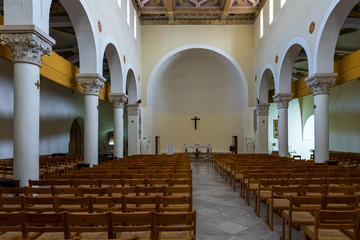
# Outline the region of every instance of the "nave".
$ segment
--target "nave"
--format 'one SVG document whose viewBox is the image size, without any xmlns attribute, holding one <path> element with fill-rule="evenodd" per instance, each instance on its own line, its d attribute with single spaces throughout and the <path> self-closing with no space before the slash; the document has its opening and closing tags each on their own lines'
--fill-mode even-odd
<svg viewBox="0 0 360 240">
<path fill-rule="evenodd" d="M 277 216 L 274 217 L 274 231 L 269 230 L 265 223 L 266 211 L 265 207 L 262 207 L 261 217 L 257 217 L 253 211 L 254 207 L 253 200 L 251 206 L 247 206 L 244 199 L 240 197 L 239 190 L 234 192 L 231 187 L 213 168 L 210 161 L 197 160 L 199 161 L 192 160 L 191 163 L 193 174 L 193 206 L 197 213 L 197 240 L 279 240 L 281 235 L 281 218 Z M 298 240 L 302 239 L 302 231 L 293 231 L 293 239 Z"/>
</svg>

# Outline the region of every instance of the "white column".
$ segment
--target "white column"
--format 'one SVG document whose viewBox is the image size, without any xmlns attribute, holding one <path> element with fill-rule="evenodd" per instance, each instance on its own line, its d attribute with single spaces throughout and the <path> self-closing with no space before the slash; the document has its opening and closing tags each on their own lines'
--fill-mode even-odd
<svg viewBox="0 0 360 240">
<path fill-rule="evenodd" d="M 90 164 L 90 166 L 98 163 L 98 115 L 98 97 L 100 88 L 103 88 L 105 81 L 103 77 L 98 74 L 77 74 L 76 76 L 80 85 L 82 86 L 84 93 L 85 110 L 84 131 L 84 162 Z"/>
<path fill-rule="evenodd" d="M 257 130 L 255 136 L 255 152 L 258 153 L 268 153 L 268 120 L 269 108 L 269 104 L 261 104 L 257 105 L 256 113 L 257 123 Z"/>
<path fill-rule="evenodd" d="M 278 138 L 279 144 L 278 142 L 279 148 L 279 155 L 283 157 L 288 157 L 288 103 L 291 101 L 293 93 L 279 93 L 274 96 L 273 95 L 274 100 L 277 104 L 278 112 L 278 118 L 279 134 Z"/>
<path fill-rule="evenodd" d="M 20 186 L 28 186 L 28 179 L 39 179 L 39 127 L 40 97 L 40 68 L 42 55 L 46 54 L 50 55 L 52 47 L 55 43 L 53 39 L 33 25 L 26 25 L 22 26 L 1 26 L 1 44 L 9 46 L 13 53 L 14 71 L 14 144 L 13 161 L 14 173 L 13 178 L 17 180 L 21 180 Z"/>
<path fill-rule="evenodd" d="M 126 94 L 122 93 L 111 93 L 109 96 L 111 101 L 112 101 L 114 109 L 114 157 L 122 158 L 123 156 L 123 111 L 124 105 L 127 101 L 128 96 L 127 98 Z"/>
<path fill-rule="evenodd" d="M 312 88 L 314 97 L 314 105 L 315 139 L 315 163 L 323 163 L 329 160 L 329 104 L 328 97 L 331 86 L 335 83 L 335 79 L 338 74 L 330 73 L 317 73 L 306 79 L 307 85 L 310 88 Z"/>
<path fill-rule="evenodd" d="M 138 134 L 139 128 L 139 105 L 137 104 L 129 104 L 127 105 L 128 117 L 128 154 L 129 156 L 140 153 L 139 138 L 139 132 Z"/>
</svg>

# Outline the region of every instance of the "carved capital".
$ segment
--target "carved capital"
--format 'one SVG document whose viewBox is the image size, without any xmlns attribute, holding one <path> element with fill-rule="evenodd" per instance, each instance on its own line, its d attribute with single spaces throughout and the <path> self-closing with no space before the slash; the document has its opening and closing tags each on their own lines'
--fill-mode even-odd
<svg viewBox="0 0 360 240">
<path fill-rule="evenodd" d="M 113 104 L 113 107 L 116 108 L 123 108 L 125 103 L 127 102 L 128 96 L 126 94 L 122 93 L 110 93 L 109 96 L 110 99 Z"/>
<path fill-rule="evenodd" d="M 270 104 L 260 104 L 256 106 L 256 112 L 257 116 L 267 116 L 269 113 L 269 108 Z"/>
<path fill-rule="evenodd" d="M 128 104 L 127 107 L 128 116 L 138 116 L 139 114 L 139 104 Z"/>
<path fill-rule="evenodd" d="M 329 91 L 331 87 L 335 82 L 336 76 L 337 78 L 337 73 L 317 73 L 311 76 L 306 79 L 307 85 L 310 89 L 311 87 L 313 91 L 313 95 L 325 94 L 329 94 Z"/>
<path fill-rule="evenodd" d="M 278 109 L 283 108 L 288 108 L 288 104 L 292 99 L 293 94 L 291 93 L 279 93 L 273 96 L 274 101 L 277 105 L 277 107 Z"/>
<path fill-rule="evenodd" d="M 104 84 L 106 80 L 101 75 L 97 74 L 76 74 L 76 76 L 80 85 L 82 86 L 84 94 L 87 95 L 94 95 L 98 96 L 99 94 L 100 89 L 104 87 Z"/>
<path fill-rule="evenodd" d="M 41 67 L 42 56 L 46 54 L 46 55 L 50 55 L 52 50 L 52 45 L 55 45 L 55 40 L 43 32 L 38 28 L 34 25 L 6 25 L 0 27 L 1 36 L 0 37 L 2 45 L 6 45 L 11 49 L 13 56 L 13 63 L 20 63 L 18 62 L 34 64 Z"/>
</svg>

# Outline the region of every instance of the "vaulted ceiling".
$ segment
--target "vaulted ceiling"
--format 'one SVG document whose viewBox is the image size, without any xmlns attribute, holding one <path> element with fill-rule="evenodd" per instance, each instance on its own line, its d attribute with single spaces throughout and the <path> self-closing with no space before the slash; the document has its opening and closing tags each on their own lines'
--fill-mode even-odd
<svg viewBox="0 0 360 240">
<path fill-rule="evenodd" d="M 143 25 L 186 24 L 252 24 L 255 20 L 266 0 L 132 0 L 134 6 L 141 22 Z"/>
</svg>

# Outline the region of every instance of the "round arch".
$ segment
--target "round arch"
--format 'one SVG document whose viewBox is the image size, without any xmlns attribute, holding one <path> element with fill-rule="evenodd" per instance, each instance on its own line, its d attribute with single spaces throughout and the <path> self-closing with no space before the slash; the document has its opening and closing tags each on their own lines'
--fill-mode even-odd
<svg viewBox="0 0 360 240">
<path fill-rule="evenodd" d="M 273 66 L 270 64 L 266 64 L 260 76 L 260 80 L 258 85 L 257 94 L 256 93 L 258 100 L 259 98 L 260 103 L 268 103 L 268 98 L 269 86 L 268 84 L 271 77 L 272 75 L 274 78 L 274 83 L 275 81 L 275 72 Z"/>
<path fill-rule="evenodd" d="M 88 8 L 85 0 L 60 0 L 60 1 L 69 15 L 75 31 L 77 39 L 79 51 L 80 67 L 80 73 L 97 73 L 101 74 L 100 64 L 98 64 L 99 60 L 97 41 L 96 29 L 92 23 L 94 22 L 91 18 L 91 14 Z"/>
<path fill-rule="evenodd" d="M 151 96 L 148 94 L 156 84 L 155 83 L 157 80 L 156 75 L 157 73 L 165 62 L 174 55 L 186 50 L 195 49 L 200 49 L 209 50 L 217 53 L 229 60 L 236 69 L 240 77 L 241 82 L 244 90 L 243 93 L 243 97 L 244 105 L 248 107 L 249 106 L 248 95 L 248 86 L 246 77 L 244 72 L 240 66 L 237 62 L 231 55 L 224 51 L 218 48 L 209 45 L 201 44 L 188 44 L 190 45 L 185 45 L 172 50 L 163 56 L 157 63 L 150 74 L 147 86 L 147 105 L 150 106 L 152 102 Z"/>
<path fill-rule="evenodd" d="M 311 53 L 310 48 L 307 42 L 304 38 L 298 37 L 294 37 L 296 38 L 291 39 L 287 45 L 279 63 L 280 69 L 278 73 L 278 77 L 275 80 L 275 93 L 291 93 L 291 85 L 292 69 L 296 59 L 298 55 L 302 48 L 304 49 L 307 56 L 308 61 L 308 65 L 309 73 L 313 62 Z"/>
<path fill-rule="evenodd" d="M 127 71 L 126 84 L 126 89 L 128 97 L 128 103 L 131 104 L 136 104 L 138 100 L 138 94 L 136 80 L 134 72 L 131 68 Z"/>
<path fill-rule="evenodd" d="M 311 72 L 309 68 L 309 77 L 315 73 L 333 73 L 334 69 L 334 58 L 335 48 L 340 31 L 351 9 L 360 1 L 356 0 L 349 0 L 345 1 L 337 0 L 333 0 L 328 9 L 319 27 L 319 34 L 317 35 L 314 50 L 314 60 L 312 70 Z"/>
<path fill-rule="evenodd" d="M 113 38 L 109 37 L 107 37 L 104 41 L 103 46 L 101 50 L 102 55 L 100 55 L 104 58 L 105 54 L 109 65 L 111 82 L 111 92 L 114 93 L 122 93 L 124 92 L 123 85 L 123 70 L 122 72 L 123 67 L 120 58 L 121 54 L 117 45 Z M 103 71 L 103 66 L 102 62 L 104 61 L 99 61 L 101 72 Z"/>
</svg>

